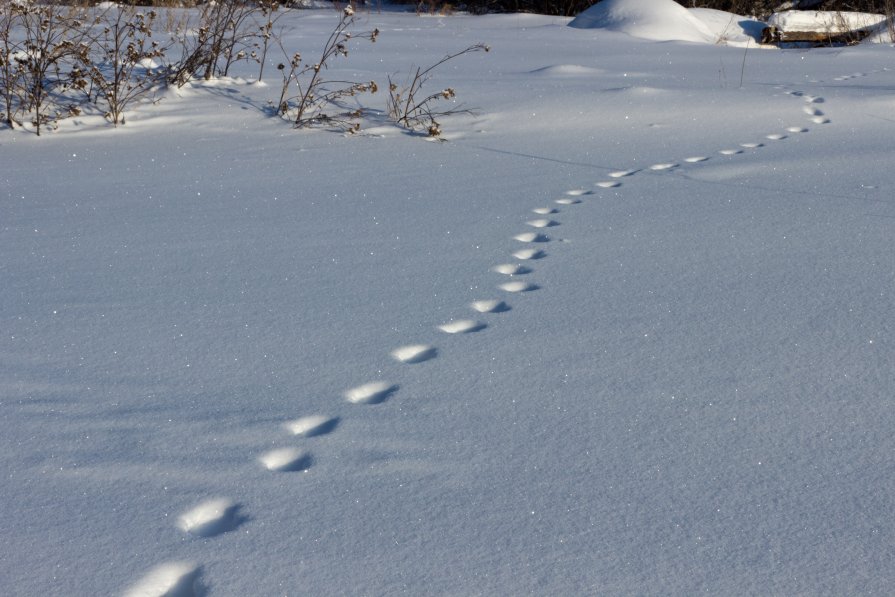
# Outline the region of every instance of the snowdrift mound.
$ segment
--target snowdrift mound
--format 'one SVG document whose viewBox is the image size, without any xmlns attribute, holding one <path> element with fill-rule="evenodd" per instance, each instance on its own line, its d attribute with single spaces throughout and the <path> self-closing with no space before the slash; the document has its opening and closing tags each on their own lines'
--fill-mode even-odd
<svg viewBox="0 0 895 597">
<path fill-rule="evenodd" d="M 686 9 L 672 0 L 606 0 L 587 9 L 570 22 L 570 26 L 578 28 L 599 28 L 622 32 L 634 37 L 659 41 L 683 41 L 741 46 L 759 41 L 765 23 L 728 12 L 711 9 Z"/>
<path fill-rule="evenodd" d="M 705 8 L 694 8 L 688 10 L 689 14 L 701 21 L 712 33 L 712 43 L 743 47 L 747 44 L 755 45 L 761 38 L 762 31 L 766 25 L 761 21 L 724 11 Z"/>
<path fill-rule="evenodd" d="M 598 28 L 625 33 L 634 37 L 659 41 L 686 41 L 702 43 L 714 43 L 716 38 L 708 27 L 686 9 L 672 0 L 605 0 L 581 12 L 568 26 L 585 29 Z"/>
</svg>

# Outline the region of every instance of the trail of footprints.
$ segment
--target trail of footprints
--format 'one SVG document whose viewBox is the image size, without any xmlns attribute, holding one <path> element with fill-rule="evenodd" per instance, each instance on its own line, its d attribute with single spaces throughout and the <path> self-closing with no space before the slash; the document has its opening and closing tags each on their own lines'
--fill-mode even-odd
<svg viewBox="0 0 895 597">
<path fill-rule="evenodd" d="M 534 273 L 533 263 L 549 256 L 543 247 L 552 240 L 546 231 L 561 225 L 557 218 L 563 209 L 581 204 L 583 198 L 594 193 L 585 189 L 573 189 L 555 199 L 553 206 L 536 207 L 530 211 L 538 217 L 527 221 L 526 225 L 534 230 L 520 232 L 511 239 L 526 246 L 510 253 L 516 261 L 495 265 L 490 270 L 509 279 L 496 285 L 497 290 L 514 295 L 524 294 L 541 288 L 537 284 L 521 277 Z M 183 532 L 192 536 L 207 539 L 233 530 L 249 519 L 241 513 L 242 505 L 224 496 L 203 500 L 179 516 L 175 525 Z M 197 595 L 206 592 L 201 580 L 201 566 L 188 562 L 168 562 L 153 569 L 124 594 L 130 596 Z M 287 446 L 268 451 L 257 456 L 258 465 L 274 473 L 295 473 L 309 470 L 314 464 L 313 454 L 308 450 L 297 446 Z M 298 441 L 332 433 L 338 428 L 341 419 L 323 414 L 308 414 L 282 424 L 283 431 Z M 349 403 L 359 405 L 376 405 L 384 403 L 400 390 L 399 385 L 383 380 L 374 380 L 345 390 L 341 396 Z M 438 349 L 431 344 L 420 343 L 397 347 L 390 352 L 391 358 L 403 364 L 415 365 L 438 358 Z M 622 180 L 645 171 L 660 173 L 673 171 L 682 166 L 680 162 L 670 161 L 655 164 L 645 168 L 626 169 L 609 172 L 607 180 L 594 183 L 598 189 L 616 189 L 622 186 Z M 801 112 L 814 124 L 826 124 L 830 122 L 820 107 L 825 100 L 821 97 L 779 87 L 787 94 L 802 98 L 805 103 Z M 468 334 L 485 330 L 489 324 L 477 319 L 458 318 L 439 325 L 435 329 L 447 334 Z M 512 306 L 500 298 L 483 298 L 468 305 L 471 311 L 481 315 L 492 316 L 512 311 Z M 718 150 L 719 155 L 733 156 L 764 147 L 763 142 L 750 142 Z M 809 129 L 800 125 L 794 125 L 765 136 L 765 140 L 782 141 L 792 134 L 807 133 Z M 708 154 L 683 158 L 682 164 L 700 164 L 712 159 Z M 833 79 L 839 81 L 867 75 L 861 72 Z"/>
</svg>

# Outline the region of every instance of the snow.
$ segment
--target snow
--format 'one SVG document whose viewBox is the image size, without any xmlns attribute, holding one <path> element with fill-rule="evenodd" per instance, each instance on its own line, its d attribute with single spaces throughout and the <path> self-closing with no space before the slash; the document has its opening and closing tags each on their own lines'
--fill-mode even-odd
<svg viewBox="0 0 895 597">
<path fill-rule="evenodd" d="M 406 133 L 373 111 L 360 135 L 294 130 L 264 111 L 280 91 L 274 67 L 264 87 L 251 84 L 257 70 L 242 64 L 232 79 L 196 84 L 134 108 L 119 129 L 85 118 L 66 120 L 56 133 L 0 130 L 0 418 L 2 595 L 264 595 L 295 594 L 605 595 L 888 594 L 892 583 L 895 491 L 892 395 L 895 389 L 891 46 L 758 51 L 719 44 L 678 10 L 663 33 L 638 20 L 645 3 L 615 1 L 601 28 L 568 27 L 569 19 L 527 15 L 419 17 L 413 14 L 358 12 L 382 36 L 331 66 L 332 77 L 380 81 L 481 41 L 493 50 L 461 57 L 435 72 L 430 88 L 452 87 L 475 114 L 444 118 L 445 143 Z M 338 18 L 334 11 L 308 10 L 284 16 L 285 47 L 311 53 L 321 46 Z M 382 97 L 359 98 L 382 111 Z"/>
</svg>

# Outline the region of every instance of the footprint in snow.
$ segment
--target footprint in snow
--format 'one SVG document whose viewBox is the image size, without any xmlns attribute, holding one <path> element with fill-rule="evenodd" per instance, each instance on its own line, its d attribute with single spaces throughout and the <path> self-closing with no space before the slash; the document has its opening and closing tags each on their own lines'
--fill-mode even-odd
<svg viewBox="0 0 895 597">
<path fill-rule="evenodd" d="M 235 529 L 247 519 L 238 513 L 241 506 L 226 498 L 218 498 L 205 501 L 178 517 L 177 526 L 182 530 L 192 535 L 205 538 L 212 537 Z"/>
<path fill-rule="evenodd" d="M 536 228 L 540 228 L 555 227 L 560 225 L 559 222 L 549 219 L 537 219 L 526 222 L 527 225 Z"/>
<path fill-rule="evenodd" d="M 751 142 L 749 143 L 744 143 L 740 144 L 741 147 L 749 149 L 752 149 L 764 147 L 763 143 Z"/>
<path fill-rule="evenodd" d="M 377 404 L 382 403 L 398 390 L 398 386 L 384 381 L 378 381 L 361 385 L 348 390 L 343 394 L 344 398 L 348 401 L 355 404 Z"/>
<path fill-rule="evenodd" d="M 558 209 L 550 207 L 540 207 L 532 210 L 532 212 L 541 215 L 548 215 L 558 213 Z"/>
<path fill-rule="evenodd" d="M 595 183 L 595 187 L 596 186 L 603 188 L 616 188 L 621 186 L 623 184 L 619 181 L 602 181 Z"/>
<path fill-rule="evenodd" d="M 512 256 L 518 259 L 523 260 L 536 260 L 541 259 L 547 256 L 547 254 L 545 251 L 537 249 L 522 249 L 512 253 Z"/>
<path fill-rule="evenodd" d="M 516 264 L 500 264 L 492 268 L 492 271 L 502 274 L 511 276 L 520 275 L 531 273 L 531 269 L 522 265 Z"/>
<path fill-rule="evenodd" d="M 813 123 L 818 124 L 827 124 L 831 122 L 830 119 L 822 116 L 818 116 L 811 119 Z"/>
<path fill-rule="evenodd" d="M 267 452 L 260 456 L 258 460 L 266 469 L 277 472 L 285 472 L 306 471 L 312 466 L 312 456 L 307 452 L 297 448 L 287 447 L 272 450 Z"/>
<path fill-rule="evenodd" d="M 806 96 L 805 99 L 806 102 L 816 104 L 823 103 L 825 102 L 824 98 L 815 96 Z"/>
<path fill-rule="evenodd" d="M 795 126 L 791 126 L 786 129 L 788 132 L 793 133 L 803 133 L 808 132 L 809 129 L 803 127 Z"/>
<path fill-rule="evenodd" d="M 537 285 L 522 281 L 513 281 L 501 284 L 498 287 L 502 290 L 509 292 L 517 293 L 533 291 L 539 289 Z"/>
<path fill-rule="evenodd" d="M 803 106 L 803 112 L 810 116 L 821 116 L 824 114 L 821 110 L 816 108 L 812 106 Z"/>
<path fill-rule="evenodd" d="M 571 189 L 573 190 L 565 191 L 565 195 L 573 197 L 578 197 L 593 194 L 593 192 L 585 189 Z"/>
<path fill-rule="evenodd" d="M 572 205 L 581 204 L 581 199 L 573 198 L 560 198 L 555 200 L 555 203 L 562 205 Z"/>
<path fill-rule="evenodd" d="M 649 167 L 650 170 L 657 171 L 664 171 L 672 169 L 679 165 L 675 163 L 659 163 L 653 165 Z"/>
<path fill-rule="evenodd" d="M 206 589 L 201 582 L 201 568 L 193 563 L 185 562 L 169 562 L 158 566 L 149 571 L 144 577 L 124 593 L 124 597 L 198 597 L 206 594 Z"/>
<path fill-rule="evenodd" d="M 770 140 L 782 140 L 787 138 L 787 136 L 783 134 L 778 133 L 774 133 L 772 134 L 766 135 L 766 138 Z"/>
<path fill-rule="evenodd" d="M 525 232 L 527 233 L 522 233 L 515 236 L 513 238 L 518 241 L 528 243 L 544 243 L 549 242 L 550 238 L 546 235 L 541 233 L 531 232 Z"/>
<path fill-rule="evenodd" d="M 393 358 L 398 361 L 407 364 L 415 364 L 427 361 L 437 356 L 437 349 L 431 345 L 421 344 L 402 346 L 394 350 L 390 353 Z"/>
<path fill-rule="evenodd" d="M 333 417 L 322 415 L 310 415 L 285 423 L 284 427 L 291 433 L 299 437 L 312 437 L 329 434 L 338 426 L 340 419 L 337 417 Z"/>
<path fill-rule="evenodd" d="M 692 163 L 697 163 L 706 161 L 710 159 L 709 157 L 705 156 L 692 156 L 694 157 L 689 157 L 684 160 L 685 162 Z"/>
<path fill-rule="evenodd" d="M 719 153 L 723 155 L 735 155 L 743 153 L 741 149 L 723 149 L 725 150 L 720 150 Z"/>
<path fill-rule="evenodd" d="M 454 320 L 438 326 L 438 329 L 446 333 L 453 334 L 470 333 L 477 332 L 486 328 L 487 324 L 482 323 L 472 320 L 462 319 L 464 320 Z"/>
<path fill-rule="evenodd" d="M 470 304 L 471 308 L 480 313 L 502 313 L 511 310 L 511 307 L 504 302 L 499 300 L 478 300 Z"/>
<path fill-rule="evenodd" d="M 610 178 L 622 178 L 630 176 L 638 172 L 638 169 L 632 169 L 628 170 L 624 170 L 616 171 L 609 173 Z"/>
</svg>

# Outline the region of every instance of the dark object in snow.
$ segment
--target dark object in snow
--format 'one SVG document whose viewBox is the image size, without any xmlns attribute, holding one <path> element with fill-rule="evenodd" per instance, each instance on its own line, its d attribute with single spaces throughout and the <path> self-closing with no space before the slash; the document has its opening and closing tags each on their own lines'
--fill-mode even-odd
<svg viewBox="0 0 895 597">
<path fill-rule="evenodd" d="M 773 25 L 762 29 L 761 44 L 806 43 L 818 47 L 850 45 L 856 45 L 870 34 L 870 30 L 862 29 L 840 32 L 818 31 L 785 31 Z"/>
</svg>

